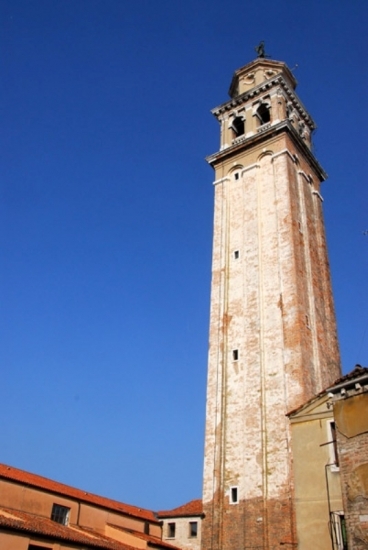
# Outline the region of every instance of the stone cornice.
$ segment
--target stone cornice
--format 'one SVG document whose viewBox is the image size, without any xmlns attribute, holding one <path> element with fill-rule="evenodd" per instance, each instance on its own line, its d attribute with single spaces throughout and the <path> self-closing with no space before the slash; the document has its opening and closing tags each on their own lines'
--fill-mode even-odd
<svg viewBox="0 0 368 550">
<path fill-rule="evenodd" d="M 243 75 L 247 75 L 247 73 L 257 70 L 257 67 L 267 68 L 272 70 L 276 69 L 280 69 L 285 75 L 288 79 L 294 90 L 296 88 L 297 82 L 294 76 L 286 64 L 283 62 L 267 58 L 258 58 L 235 71 L 230 86 L 229 93 L 230 97 L 234 97 L 238 95 L 237 90 L 237 86 L 239 78 Z"/>
<path fill-rule="evenodd" d="M 227 175 L 226 177 L 224 177 L 214 181 L 213 184 L 214 186 L 219 184 L 224 183 L 231 180 L 230 179 Z"/>
<path fill-rule="evenodd" d="M 226 112 L 243 105 L 250 99 L 255 99 L 265 93 L 277 87 L 282 89 L 286 100 L 292 103 L 294 107 L 312 131 L 315 129 L 316 125 L 299 98 L 292 89 L 282 75 L 279 74 L 244 93 L 238 96 L 233 98 L 226 102 L 211 110 L 211 113 L 218 118 Z"/>
<path fill-rule="evenodd" d="M 218 163 L 222 162 L 228 158 L 239 154 L 242 150 L 249 149 L 283 132 L 288 133 L 300 151 L 314 169 L 321 181 L 324 181 L 327 177 L 327 175 L 313 154 L 294 128 L 289 120 L 284 120 L 277 124 L 269 126 L 265 131 L 256 133 L 239 143 L 236 143 L 218 152 L 206 157 L 206 161 L 215 168 Z"/>
</svg>

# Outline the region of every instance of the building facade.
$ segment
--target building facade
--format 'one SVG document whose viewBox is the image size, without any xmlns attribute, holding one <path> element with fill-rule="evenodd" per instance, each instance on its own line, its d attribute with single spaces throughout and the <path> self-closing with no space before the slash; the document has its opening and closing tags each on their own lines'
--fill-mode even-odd
<svg viewBox="0 0 368 550">
<path fill-rule="evenodd" d="M 220 124 L 220 150 L 206 159 L 215 170 L 215 200 L 208 375 L 204 472 L 202 546 L 203 550 L 224 550 L 292 548 L 296 546 L 294 487 L 291 458 L 290 428 L 286 413 L 304 403 L 340 376 L 340 362 L 323 219 L 320 186 L 326 175 L 311 151 L 311 135 L 316 125 L 295 93 L 296 81 L 287 66 L 281 62 L 259 58 L 235 72 L 230 89 L 230 100 L 212 111 Z"/>
<path fill-rule="evenodd" d="M 201 546 L 201 527 L 203 515 L 202 499 L 195 499 L 181 506 L 171 510 L 165 511 L 160 511 L 156 514 L 162 525 L 162 540 L 175 545 L 183 550 L 200 550 Z"/>
<path fill-rule="evenodd" d="M 357 550 L 366 550 L 368 546 L 368 368 L 357 366 L 352 372 L 342 378 L 327 390 L 332 400 L 334 419 L 336 430 L 336 442 L 341 480 L 342 496 L 347 538 L 347 548 Z"/>
<path fill-rule="evenodd" d="M 161 538 L 162 532 L 161 525 L 156 516 L 152 511 L 119 502 L 83 491 L 16 468 L 0 464 L 0 550 L 86 550 L 90 549 L 111 550 L 178 550 L 175 546 L 164 542 Z"/>
<path fill-rule="evenodd" d="M 326 390 L 288 415 L 291 423 L 293 465 L 295 492 L 295 509 L 298 550 L 346 550 L 346 541 L 339 462 L 336 438 L 336 431 L 331 400 Z"/>
</svg>

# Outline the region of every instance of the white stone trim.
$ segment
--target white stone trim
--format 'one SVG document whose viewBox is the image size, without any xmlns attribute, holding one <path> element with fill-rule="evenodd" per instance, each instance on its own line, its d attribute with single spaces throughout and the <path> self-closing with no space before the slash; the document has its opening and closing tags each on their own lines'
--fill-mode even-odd
<svg viewBox="0 0 368 550">
<path fill-rule="evenodd" d="M 323 197 L 321 195 L 318 191 L 314 190 L 313 189 L 312 194 L 313 194 L 317 196 L 321 201 L 322 202 L 324 201 Z"/>
<path fill-rule="evenodd" d="M 273 160 L 278 157 L 282 155 L 287 154 L 295 164 L 296 160 L 292 154 L 291 154 L 289 150 L 285 149 L 284 149 L 278 152 L 273 154 L 272 156 L 272 160 Z"/>
<path fill-rule="evenodd" d="M 340 470 L 339 466 L 336 463 L 338 459 L 336 455 L 335 450 L 333 443 L 333 436 L 331 424 L 335 422 L 335 418 L 330 418 L 332 419 L 327 419 L 326 423 L 327 441 L 329 443 L 328 447 L 329 455 L 329 467 L 331 472 L 339 472 Z"/>
<path fill-rule="evenodd" d="M 214 186 L 219 184 L 221 183 L 225 183 L 227 181 L 231 181 L 231 178 L 227 176 L 224 177 L 214 181 L 213 184 Z"/>
<path fill-rule="evenodd" d="M 304 177 L 307 183 L 311 183 L 311 179 L 310 176 L 307 175 L 303 170 L 299 170 L 298 173 L 299 175 Z"/>
<path fill-rule="evenodd" d="M 245 174 L 246 172 L 251 170 L 255 168 L 259 168 L 260 166 L 260 164 L 259 163 L 255 163 L 251 165 L 242 169 L 241 171 L 241 175 Z"/>
</svg>

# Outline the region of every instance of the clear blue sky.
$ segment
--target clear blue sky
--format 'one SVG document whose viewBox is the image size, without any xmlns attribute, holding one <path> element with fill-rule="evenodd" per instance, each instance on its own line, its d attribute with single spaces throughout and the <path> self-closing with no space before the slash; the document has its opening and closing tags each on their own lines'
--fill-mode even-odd
<svg viewBox="0 0 368 550">
<path fill-rule="evenodd" d="M 316 156 L 330 177 L 323 187 L 325 215 L 344 373 L 358 363 L 368 365 L 367 287 L 368 269 L 367 162 L 367 1 L 298 0 L 196 0 L 3 0 L 1 4 L 1 165 L 1 364 L 0 409 L 2 441 L 0 461 L 94 492 L 152 509 L 170 508 L 201 495 L 202 464 L 212 235 L 213 175 L 203 158 L 219 149 L 219 129 L 209 110 L 225 100 L 233 71 L 255 58 L 254 48 L 263 38 L 270 55 L 294 68 L 299 84 L 297 92 L 319 127 L 314 138 Z"/>
</svg>

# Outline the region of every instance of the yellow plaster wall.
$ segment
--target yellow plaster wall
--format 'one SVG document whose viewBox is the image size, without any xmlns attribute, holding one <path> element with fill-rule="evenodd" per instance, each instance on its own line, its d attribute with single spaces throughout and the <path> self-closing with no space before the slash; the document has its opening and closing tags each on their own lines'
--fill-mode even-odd
<svg viewBox="0 0 368 550">
<path fill-rule="evenodd" d="M 295 480 L 296 514 L 298 542 L 298 550 L 325 550 L 331 548 L 331 541 L 329 531 L 329 512 L 328 491 L 331 511 L 342 511 L 343 507 L 341 494 L 340 475 L 338 469 L 333 466 L 327 466 L 331 462 L 329 445 L 324 445 L 329 441 L 328 420 L 332 420 L 332 414 L 324 404 L 320 408 L 313 411 L 308 411 L 302 419 L 292 422 L 292 434 L 293 464 Z M 321 413 L 324 409 L 324 418 L 321 418 Z"/>
</svg>

